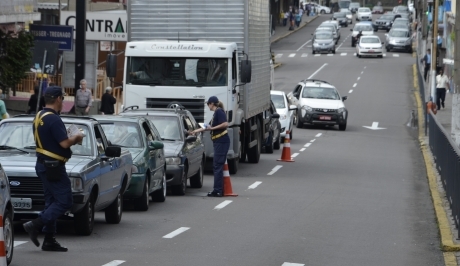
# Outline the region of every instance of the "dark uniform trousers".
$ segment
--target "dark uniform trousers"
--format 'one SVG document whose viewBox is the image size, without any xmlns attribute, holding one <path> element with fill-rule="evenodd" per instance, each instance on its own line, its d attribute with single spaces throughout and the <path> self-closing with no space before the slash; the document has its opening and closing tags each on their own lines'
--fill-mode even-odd
<svg viewBox="0 0 460 266">
<path fill-rule="evenodd" d="M 45 226 L 43 228 L 43 232 L 48 233 L 56 233 L 56 220 L 63 214 L 72 207 L 72 196 L 71 185 L 70 180 L 67 174 L 65 166 L 60 166 L 60 175 L 61 177 L 59 181 L 53 182 L 48 181 L 46 177 L 46 169 L 44 165 L 37 162 L 35 167 L 37 175 L 42 181 L 44 190 L 45 206 L 44 210 L 40 214 L 41 219 Z"/>
<path fill-rule="evenodd" d="M 227 142 L 215 142 L 213 143 L 214 151 L 213 163 L 214 179 L 214 186 L 213 191 L 221 193 L 223 193 L 223 167 L 224 167 L 227 156 L 228 151 L 229 149 L 230 143 L 229 141 Z"/>
</svg>

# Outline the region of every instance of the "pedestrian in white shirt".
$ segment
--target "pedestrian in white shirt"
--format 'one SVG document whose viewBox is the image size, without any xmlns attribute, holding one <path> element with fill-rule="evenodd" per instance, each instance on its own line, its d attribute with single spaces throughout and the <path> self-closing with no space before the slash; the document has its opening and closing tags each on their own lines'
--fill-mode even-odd
<svg viewBox="0 0 460 266">
<path fill-rule="evenodd" d="M 446 88 L 449 88 L 449 78 L 444 74 L 442 69 L 441 69 L 436 77 L 436 102 L 438 110 L 440 110 L 442 104 L 443 109 L 444 107 L 445 109 L 445 103 L 444 105 L 446 93 Z"/>
</svg>

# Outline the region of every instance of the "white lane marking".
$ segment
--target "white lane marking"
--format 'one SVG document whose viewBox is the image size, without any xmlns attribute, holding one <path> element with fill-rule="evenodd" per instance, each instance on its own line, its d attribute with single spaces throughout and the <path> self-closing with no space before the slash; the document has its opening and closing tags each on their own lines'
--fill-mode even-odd
<svg viewBox="0 0 460 266">
<path fill-rule="evenodd" d="M 364 71 L 362 71 L 361 73 L 362 75 Z"/>
<path fill-rule="evenodd" d="M 315 54 L 316 58 L 317 57 L 321 56 L 321 54 Z"/>
<path fill-rule="evenodd" d="M 384 54 L 383 53 L 383 57 L 386 57 L 388 55 Z"/>
<path fill-rule="evenodd" d="M 314 139 L 310 141 L 311 143 L 315 142 L 316 139 Z"/>
<path fill-rule="evenodd" d="M 303 57 L 308 57 L 308 54 L 306 53 L 304 53 L 300 56 Z"/>
<path fill-rule="evenodd" d="M 281 266 L 305 266 L 305 264 L 293 263 L 288 262 L 284 262 Z"/>
<path fill-rule="evenodd" d="M 399 54 L 393 54 L 393 57 L 399 57 Z"/>
<path fill-rule="evenodd" d="M 363 68 L 366 69 L 368 67 L 366 66 Z"/>
<path fill-rule="evenodd" d="M 254 189 L 262 183 L 261 181 L 256 181 L 256 182 L 249 186 L 248 189 Z"/>
<path fill-rule="evenodd" d="M 278 54 L 274 57 L 276 58 L 280 58 L 284 55 L 282 54 Z"/>
<path fill-rule="evenodd" d="M 294 53 L 292 54 L 291 54 L 288 56 L 292 58 L 293 56 L 294 58 L 296 54 Z"/>
<path fill-rule="evenodd" d="M 300 47 L 295 51 L 297 51 L 301 50 L 304 46 L 310 42 L 312 41 L 310 40 L 306 42 Z"/>
<path fill-rule="evenodd" d="M 352 93 L 353 91 L 354 90 L 350 90 L 349 93 Z"/>
<path fill-rule="evenodd" d="M 27 243 L 29 241 L 14 241 L 14 247 L 16 247 L 23 244 Z"/>
<path fill-rule="evenodd" d="M 316 75 L 318 73 L 326 66 L 329 64 L 326 63 L 324 64 L 316 71 L 311 75 L 307 78 L 310 79 Z"/>
<path fill-rule="evenodd" d="M 305 151 L 306 148 L 301 148 L 300 150 L 301 152 Z"/>
<path fill-rule="evenodd" d="M 360 80 L 360 77 L 358 77 L 357 80 Z"/>
<path fill-rule="evenodd" d="M 341 49 L 340 48 L 344 43 L 346 39 L 347 38 L 351 35 L 349 34 L 339 46 L 337 49 Z"/>
<path fill-rule="evenodd" d="M 233 202 L 230 200 L 226 200 L 224 201 L 215 207 L 214 208 L 215 210 L 219 210 L 223 208 Z"/>
<path fill-rule="evenodd" d="M 342 53 L 339 55 L 344 56 L 348 55 L 346 54 L 348 53 Z"/>
<path fill-rule="evenodd" d="M 335 54 L 327 54 L 327 56 L 333 56 Z"/>
<path fill-rule="evenodd" d="M 319 133 L 314 137 L 320 137 L 322 134 L 323 133 Z"/>
<path fill-rule="evenodd" d="M 124 263 L 126 261 L 119 260 L 115 260 L 113 261 L 103 265 L 101 266 L 116 266 Z"/>
<path fill-rule="evenodd" d="M 299 154 L 300 153 L 295 153 L 290 156 L 293 158 L 294 158 L 298 156 Z"/>
<path fill-rule="evenodd" d="M 313 143 L 308 143 L 304 145 L 304 147 L 308 147 Z"/>
<path fill-rule="evenodd" d="M 182 227 L 162 237 L 165 238 L 169 238 L 169 239 L 174 237 L 190 229 L 189 227 Z"/>
<path fill-rule="evenodd" d="M 356 53 L 354 53 L 353 56 L 356 56 Z"/>
<path fill-rule="evenodd" d="M 357 83 L 354 83 L 353 87 L 356 87 L 357 85 Z"/>
<path fill-rule="evenodd" d="M 266 175 L 272 175 L 277 171 L 283 167 L 282 165 L 278 165 L 274 167 L 271 172 L 270 172 Z"/>
</svg>

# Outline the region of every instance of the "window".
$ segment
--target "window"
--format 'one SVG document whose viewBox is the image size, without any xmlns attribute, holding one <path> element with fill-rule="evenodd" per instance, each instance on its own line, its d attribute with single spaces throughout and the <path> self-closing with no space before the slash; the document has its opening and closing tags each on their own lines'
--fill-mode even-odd
<svg viewBox="0 0 460 266">
<path fill-rule="evenodd" d="M 189 117 L 184 117 L 185 122 L 184 124 L 184 128 L 185 126 L 187 131 L 192 130 L 192 131 L 195 130 L 194 126 L 192 122 Z"/>
<path fill-rule="evenodd" d="M 160 133 L 161 139 L 164 140 L 174 141 L 177 140 L 182 140 L 183 133 L 182 135 L 180 132 L 180 126 L 178 118 L 174 116 L 149 116 L 149 119 L 152 121 L 156 128 Z"/>
<path fill-rule="evenodd" d="M 285 102 L 284 99 L 285 99 L 283 95 L 271 95 L 271 99 L 273 103 L 276 108 L 286 108 Z"/>
<path fill-rule="evenodd" d="M 155 136 L 154 135 L 151 131 L 149 125 L 148 126 L 147 122 L 143 122 L 142 125 L 142 127 L 148 140 L 150 141 L 154 141 L 155 140 Z"/>
<path fill-rule="evenodd" d="M 141 140 L 141 134 L 139 126 L 136 122 L 126 122 L 116 121 L 114 122 L 105 122 L 101 124 L 104 131 L 108 139 L 111 143 L 113 145 L 130 148 L 141 148 L 143 144 Z"/>
<path fill-rule="evenodd" d="M 102 134 L 101 133 L 100 127 L 96 125 L 94 128 L 95 129 L 96 143 L 98 151 L 98 156 L 105 155 L 105 153 L 106 145 Z"/>
</svg>

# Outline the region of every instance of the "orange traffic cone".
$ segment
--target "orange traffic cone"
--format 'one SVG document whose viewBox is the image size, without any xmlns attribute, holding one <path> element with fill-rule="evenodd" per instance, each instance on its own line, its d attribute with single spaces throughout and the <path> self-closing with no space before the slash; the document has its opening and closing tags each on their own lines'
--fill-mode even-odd
<svg viewBox="0 0 460 266">
<path fill-rule="evenodd" d="M 276 160 L 279 161 L 290 162 L 294 162 L 291 157 L 290 142 L 290 131 L 288 130 L 287 129 L 283 147 L 281 158 L 281 159 Z"/>
<path fill-rule="evenodd" d="M 238 194 L 233 194 L 232 188 L 229 171 L 228 165 L 226 160 L 223 170 L 223 196 L 238 196 Z"/>
<path fill-rule="evenodd" d="M 4 241 L 3 221 L 3 218 L 0 214 L 0 266 L 7 266 L 6 249 Z"/>
</svg>

